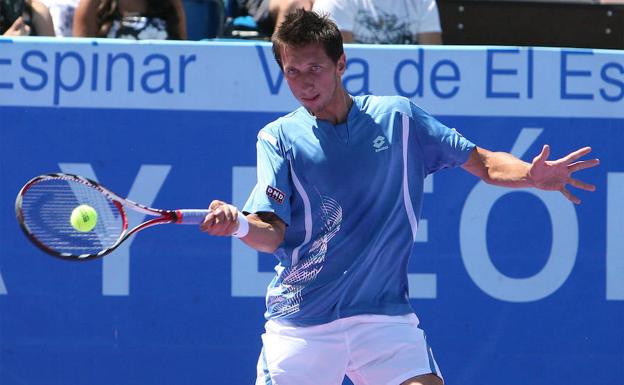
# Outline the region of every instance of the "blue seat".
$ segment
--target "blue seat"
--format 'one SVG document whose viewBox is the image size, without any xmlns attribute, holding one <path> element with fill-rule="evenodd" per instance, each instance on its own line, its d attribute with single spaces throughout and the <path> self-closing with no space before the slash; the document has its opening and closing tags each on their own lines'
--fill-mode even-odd
<svg viewBox="0 0 624 385">
<path fill-rule="evenodd" d="M 196 40 L 216 38 L 222 36 L 225 20 L 225 13 L 223 0 L 183 0 L 183 3 L 186 17 L 186 21 L 188 40 Z"/>
</svg>

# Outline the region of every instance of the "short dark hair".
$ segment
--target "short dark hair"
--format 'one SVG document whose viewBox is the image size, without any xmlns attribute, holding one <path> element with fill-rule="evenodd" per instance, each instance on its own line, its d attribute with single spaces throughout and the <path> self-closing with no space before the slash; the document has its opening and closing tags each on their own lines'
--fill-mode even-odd
<svg viewBox="0 0 624 385">
<path fill-rule="evenodd" d="M 313 11 L 307 11 L 301 8 L 289 13 L 285 18 L 283 22 L 275 32 L 272 37 L 273 49 L 273 53 L 278 64 L 283 69 L 281 54 L 281 49 L 285 46 L 298 47 L 302 47 L 312 44 L 321 44 L 329 58 L 331 58 L 336 64 L 344 52 L 342 36 L 337 26 L 326 14 L 320 15 Z"/>
</svg>

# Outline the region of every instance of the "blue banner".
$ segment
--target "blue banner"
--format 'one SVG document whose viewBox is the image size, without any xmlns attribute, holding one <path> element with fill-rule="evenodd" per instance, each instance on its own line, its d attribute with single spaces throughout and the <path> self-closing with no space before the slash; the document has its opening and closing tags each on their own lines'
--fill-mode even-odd
<svg viewBox="0 0 624 385">
<path fill-rule="evenodd" d="M 75 264 L 45 256 L 22 235 L 15 219 L 14 199 L 22 184 L 37 174 L 62 171 L 94 178 L 121 196 L 157 208 L 204 208 L 215 198 L 242 205 L 255 181 L 255 139 L 259 128 L 296 106 L 266 44 L 234 43 L 131 43 L 97 40 L 30 40 L 0 41 L 0 211 L 0 383 L 60 385 L 253 384 L 263 328 L 264 290 L 272 275 L 275 257 L 253 251 L 236 239 L 211 237 L 187 226 L 161 226 L 139 233 L 106 258 Z M 489 186 L 461 170 L 444 170 L 427 179 L 422 219 L 410 267 L 410 297 L 448 384 L 573 384 L 617 384 L 624 376 L 624 153 L 615 147 L 624 142 L 624 56 L 623 52 L 502 47 L 398 47 L 348 46 L 349 67 L 344 80 L 351 93 L 405 94 L 482 147 L 510 152 L 528 161 L 548 142 L 554 159 L 587 144 L 601 160 L 600 168 L 579 172 L 579 178 L 598 185 L 595 193 L 575 191 L 584 202 L 576 207 L 557 193 L 532 190 L 512 190 Z M 141 214 L 130 214 L 131 225 L 143 221 Z"/>
</svg>

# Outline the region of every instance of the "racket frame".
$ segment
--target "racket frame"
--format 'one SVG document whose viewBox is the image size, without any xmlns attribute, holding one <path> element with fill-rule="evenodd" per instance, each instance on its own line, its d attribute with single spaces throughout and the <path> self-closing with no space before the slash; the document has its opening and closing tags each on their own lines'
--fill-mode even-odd
<svg viewBox="0 0 624 385">
<path fill-rule="evenodd" d="M 97 182 L 85 177 L 73 174 L 65 173 L 48 173 L 33 178 L 26 183 L 20 190 L 17 196 L 15 204 L 16 216 L 21 229 L 31 242 L 42 250 L 51 255 L 65 260 L 80 261 L 84 261 L 102 257 L 112 252 L 124 241 L 133 234 L 144 229 L 158 225 L 174 223 L 182 223 L 183 213 L 184 210 L 171 210 L 155 209 L 121 197 Z M 22 208 L 22 202 L 24 194 L 34 185 L 42 181 L 51 179 L 72 181 L 80 183 L 98 191 L 111 200 L 118 209 L 121 215 L 122 221 L 122 230 L 118 239 L 110 247 L 106 248 L 95 254 L 86 254 L 76 255 L 68 253 L 61 253 L 49 247 L 34 236 L 24 221 L 24 216 Z M 156 217 L 145 221 L 131 229 L 128 229 L 128 221 L 126 211 L 126 207 L 149 216 Z"/>
</svg>

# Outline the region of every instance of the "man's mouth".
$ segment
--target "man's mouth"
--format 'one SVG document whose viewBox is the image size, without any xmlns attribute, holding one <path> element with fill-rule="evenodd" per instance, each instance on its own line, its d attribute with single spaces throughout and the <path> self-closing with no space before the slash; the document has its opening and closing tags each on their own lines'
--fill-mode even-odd
<svg viewBox="0 0 624 385">
<path fill-rule="evenodd" d="M 318 99 L 319 95 L 316 95 L 312 97 L 301 97 L 301 100 L 305 102 L 313 102 Z"/>
</svg>

